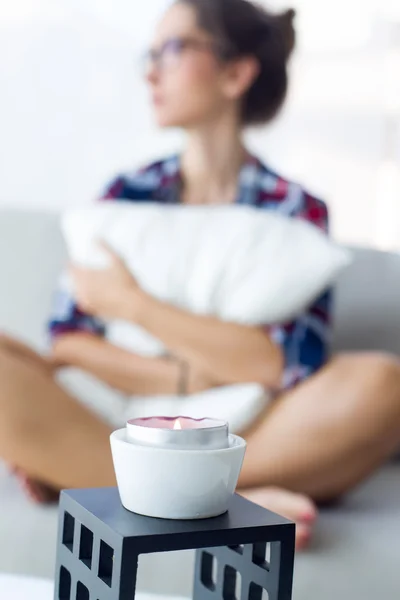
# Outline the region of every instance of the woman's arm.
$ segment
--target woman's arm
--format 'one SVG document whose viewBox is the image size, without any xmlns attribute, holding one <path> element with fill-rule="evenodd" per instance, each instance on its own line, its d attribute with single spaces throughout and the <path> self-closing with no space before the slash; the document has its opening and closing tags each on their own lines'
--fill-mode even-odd
<svg viewBox="0 0 400 600">
<path fill-rule="evenodd" d="M 160 359 L 148 359 L 136 356 L 105 341 L 104 337 L 105 327 L 101 320 L 80 309 L 71 293 L 68 274 L 64 273 L 61 277 L 58 288 L 54 296 L 53 309 L 48 325 L 48 330 L 51 340 L 51 353 L 49 364 L 78 367 L 90 373 L 111 386 L 125 393 L 143 395 L 176 393 L 179 376 L 179 363 Z"/>
<path fill-rule="evenodd" d="M 225 322 L 213 317 L 195 315 L 158 300 L 143 291 L 120 258 L 103 244 L 103 249 L 110 254 L 110 266 L 102 270 L 90 270 L 75 266 L 70 268 L 78 305 L 84 312 L 106 319 L 118 319 L 132 322 L 140 326 L 162 341 L 173 354 L 186 361 L 193 368 L 209 375 L 210 379 L 221 385 L 250 382 L 257 382 L 269 388 L 280 387 L 283 370 L 283 355 L 279 345 L 274 342 L 262 328 L 247 326 Z"/>
<path fill-rule="evenodd" d="M 149 395 L 158 394 L 176 394 L 182 378 L 182 370 L 187 368 L 179 362 L 162 358 L 146 358 L 128 352 L 109 343 L 104 339 L 105 329 L 103 320 L 81 309 L 77 304 L 71 292 L 68 274 L 64 273 L 61 278 L 54 300 L 52 314 L 48 324 L 48 331 L 51 341 L 52 355 L 48 361 L 43 360 L 43 364 L 48 362 L 48 370 L 54 369 L 60 366 L 76 366 L 91 373 L 109 385 L 129 394 Z M 216 385 L 212 378 L 195 368 L 189 368 L 185 384 L 186 392 L 193 393 L 207 389 Z"/>
<path fill-rule="evenodd" d="M 53 340 L 52 356 L 58 363 L 80 368 L 90 373 L 111 386 L 125 393 L 135 395 L 153 395 L 176 394 L 179 390 L 179 385 L 183 366 L 180 361 L 163 357 L 155 358 L 143 357 L 113 345 L 105 340 L 90 334 L 78 332 L 59 336 Z M 204 375 L 197 369 L 192 369 L 187 382 L 187 393 L 195 393 L 212 387 L 216 384 L 211 378 Z"/>
<path fill-rule="evenodd" d="M 260 328 L 225 322 L 213 317 L 195 315 L 158 300 L 146 294 L 133 291 L 131 301 L 125 297 L 124 304 L 127 320 L 134 322 L 158 338 L 174 353 L 199 369 L 207 373 L 221 385 L 248 382 L 257 382 L 269 388 L 280 387 L 283 368 L 283 355 L 280 347 L 271 340 L 267 333 Z"/>
</svg>

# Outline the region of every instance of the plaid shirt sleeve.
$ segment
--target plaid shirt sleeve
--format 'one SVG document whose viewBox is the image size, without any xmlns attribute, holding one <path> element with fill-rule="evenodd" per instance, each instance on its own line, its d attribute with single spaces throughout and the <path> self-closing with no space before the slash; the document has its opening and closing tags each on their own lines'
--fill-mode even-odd
<svg viewBox="0 0 400 600">
<path fill-rule="evenodd" d="M 267 328 L 270 335 L 274 341 L 282 347 L 285 359 L 285 365 L 282 384 L 282 388 L 289 388 L 304 380 L 321 368 L 328 358 L 330 334 L 332 299 L 332 290 L 327 290 L 322 296 L 315 301 L 313 305 L 293 322 L 274 326 Z M 301 205 L 291 213 L 291 216 L 304 219 L 312 223 L 328 233 L 328 213 L 326 205 L 322 202 L 305 193 L 304 192 Z"/>
<path fill-rule="evenodd" d="M 75 332 L 84 332 L 93 334 L 99 336 L 104 336 L 105 332 L 105 325 L 101 320 L 83 312 L 76 304 L 72 293 L 71 286 L 67 273 L 63 273 L 60 278 L 58 287 L 53 298 L 52 314 L 48 323 L 48 332 L 50 340 L 54 340 L 57 336 Z M 119 199 L 123 186 L 123 178 L 118 178 L 111 183 L 100 197 L 100 200 L 115 200 Z"/>
<path fill-rule="evenodd" d="M 154 200 L 158 192 L 163 197 L 162 191 L 167 190 L 176 179 L 178 162 L 174 158 L 170 160 L 159 161 L 139 170 L 135 170 L 122 176 L 117 177 L 108 185 L 100 196 L 99 201 L 113 201 L 136 202 Z M 79 331 L 91 333 L 103 337 L 105 333 L 105 324 L 100 320 L 81 311 L 75 302 L 67 275 L 63 274 L 60 280 L 59 286 L 54 296 L 53 310 L 48 326 L 48 331 L 51 339 L 66 333 Z"/>
</svg>

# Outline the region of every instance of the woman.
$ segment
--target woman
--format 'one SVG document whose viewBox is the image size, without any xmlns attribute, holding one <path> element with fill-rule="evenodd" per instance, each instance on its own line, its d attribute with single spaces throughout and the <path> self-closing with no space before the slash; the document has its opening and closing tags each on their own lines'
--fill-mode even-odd
<svg viewBox="0 0 400 600">
<path fill-rule="evenodd" d="M 2 337 L 0 369 L 0 455 L 23 474 L 31 492 L 41 497 L 50 489 L 113 485 L 115 481 L 108 440 L 111 425 L 78 402 L 58 383 L 55 374 L 60 365 L 78 367 L 115 389 L 133 395 L 177 393 L 184 368 L 188 375 L 184 390 L 189 393 L 225 384 L 257 382 L 281 392 L 266 413 L 244 434 L 249 445 L 239 484 L 240 491 L 251 499 L 297 521 L 297 547 L 307 544 L 316 515 L 314 502 L 335 499 L 367 476 L 398 447 L 400 439 L 400 373 L 398 361 L 389 356 L 374 354 L 338 356 L 326 364 L 329 327 L 329 294 L 319 300 L 293 323 L 267 328 L 249 327 L 220 322 L 216 318 L 195 316 L 151 297 L 142 290 L 120 260 L 112 254 L 112 267 L 99 273 L 72 267 L 77 298 L 62 298 L 50 327 L 53 341 L 51 357 L 42 358 L 13 339 Z M 246 125 L 270 122 L 283 104 L 287 86 L 286 64 L 294 46 L 293 11 L 277 17 L 243 0 L 178 0 L 166 13 L 157 30 L 147 62 L 146 74 L 156 119 L 161 127 L 181 127 L 188 134 L 183 156 L 156 163 L 138 173 L 117 179 L 106 189 L 105 200 L 179 202 L 184 204 L 245 203 L 307 219 L 324 229 L 328 225 L 325 205 L 275 174 L 246 152 L 241 134 Z M 139 357 L 112 345 L 103 337 L 102 319 L 121 319 L 138 324 L 163 341 L 176 359 Z"/>
</svg>

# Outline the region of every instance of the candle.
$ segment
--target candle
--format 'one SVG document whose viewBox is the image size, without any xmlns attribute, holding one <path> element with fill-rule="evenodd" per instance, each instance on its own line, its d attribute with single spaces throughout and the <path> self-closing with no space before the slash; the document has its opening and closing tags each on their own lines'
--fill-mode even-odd
<svg viewBox="0 0 400 600">
<path fill-rule="evenodd" d="M 154 417 L 132 419 L 126 423 L 126 427 L 112 433 L 110 440 L 117 482 L 123 506 L 129 511 L 151 517 L 167 519 L 202 519 L 220 515 L 228 510 L 230 500 L 236 488 L 246 448 L 245 440 L 230 433 L 227 422 L 210 418 L 196 419 L 184 416 L 170 417 Z"/>
<path fill-rule="evenodd" d="M 209 418 L 195 419 L 189 417 L 179 416 L 177 417 L 153 417 L 133 419 L 127 422 L 127 440 L 132 443 L 160 448 L 180 450 L 211 450 L 229 448 L 229 431 L 228 424 L 223 421 Z"/>
</svg>

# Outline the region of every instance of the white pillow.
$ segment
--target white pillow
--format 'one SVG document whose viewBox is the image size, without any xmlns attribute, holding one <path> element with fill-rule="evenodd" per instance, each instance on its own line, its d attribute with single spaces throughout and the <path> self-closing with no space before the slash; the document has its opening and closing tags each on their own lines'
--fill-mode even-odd
<svg viewBox="0 0 400 600">
<path fill-rule="evenodd" d="M 158 298 L 199 314 L 215 315 L 224 320 L 249 324 L 268 324 L 286 322 L 300 313 L 326 288 L 332 283 L 338 274 L 350 261 L 350 254 L 329 240 L 325 234 L 309 223 L 272 212 L 244 206 L 193 207 L 171 206 L 150 203 L 129 205 L 121 203 L 100 205 L 90 208 L 69 210 L 63 218 L 62 226 L 72 260 L 84 265 L 101 268 L 105 263 L 105 256 L 96 244 L 96 240 L 104 239 L 124 260 L 143 288 Z"/>
</svg>

